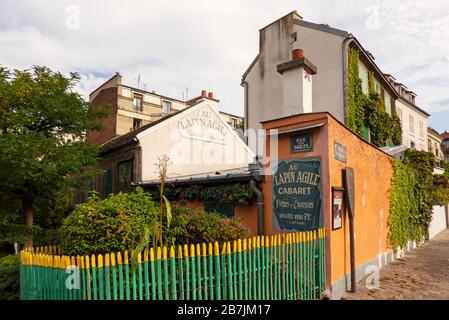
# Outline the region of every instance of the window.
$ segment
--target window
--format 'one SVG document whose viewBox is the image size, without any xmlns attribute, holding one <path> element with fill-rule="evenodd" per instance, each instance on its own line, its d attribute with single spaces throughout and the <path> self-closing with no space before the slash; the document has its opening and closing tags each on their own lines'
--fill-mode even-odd
<svg viewBox="0 0 449 320">
<path fill-rule="evenodd" d="M 232 128 L 236 129 L 237 127 L 237 119 L 233 118 L 231 118 L 231 124 Z"/>
<path fill-rule="evenodd" d="M 133 101 L 133 110 L 136 111 L 143 111 L 142 102 L 142 95 L 140 95 L 134 94 Z"/>
<path fill-rule="evenodd" d="M 368 71 L 364 65 L 360 62 L 359 63 L 359 76 L 362 82 L 362 91 L 364 94 L 368 94 L 369 90 L 368 75 Z"/>
<path fill-rule="evenodd" d="M 443 141 L 443 146 L 445 150 L 448 150 L 449 148 L 449 140 L 445 140 L 447 141 Z"/>
<path fill-rule="evenodd" d="M 374 84 L 375 91 L 376 93 L 381 94 L 381 87 L 380 85 L 376 80 Z"/>
<path fill-rule="evenodd" d="M 391 115 L 391 111 L 392 109 L 391 104 L 391 100 L 390 96 L 386 93 L 385 94 L 385 109 L 388 114 Z"/>
<path fill-rule="evenodd" d="M 106 198 L 107 196 L 113 192 L 112 187 L 112 170 L 110 169 L 104 169 L 103 171 L 102 169 L 101 180 L 101 196 L 102 198 Z"/>
<path fill-rule="evenodd" d="M 171 112 L 171 102 L 167 101 L 163 101 L 163 113 L 167 113 L 167 114 Z"/>
<path fill-rule="evenodd" d="M 402 121 L 403 116 L 402 111 L 402 109 L 401 108 L 397 108 L 398 115 L 401 121 Z"/>
<path fill-rule="evenodd" d="M 415 149 L 415 144 L 412 140 L 410 143 L 410 147 L 411 149 Z"/>
<path fill-rule="evenodd" d="M 423 122 L 421 121 L 419 121 L 420 137 L 423 138 L 424 136 L 424 129 Z"/>
<path fill-rule="evenodd" d="M 205 202 L 204 205 L 204 211 L 212 213 L 214 212 L 225 216 L 229 218 L 234 216 L 234 204 L 230 203 L 214 202 Z"/>
<path fill-rule="evenodd" d="M 446 155 L 445 158 L 445 163 L 448 164 L 449 164 L 449 155 Z"/>
<path fill-rule="evenodd" d="M 119 162 L 118 165 L 118 191 L 121 192 L 129 192 L 131 191 L 131 187 L 133 172 L 133 160 L 131 157 L 131 159 Z"/>
<path fill-rule="evenodd" d="M 439 152 L 438 143 L 435 142 L 435 151 L 436 149 L 435 153 L 436 157 L 439 157 Z"/>
<path fill-rule="evenodd" d="M 141 119 L 133 118 L 133 130 L 135 130 L 141 127 L 142 125 L 142 121 Z"/>
<path fill-rule="evenodd" d="M 409 127 L 410 133 L 414 133 L 414 119 L 412 115 L 409 115 Z"/>
<path fill-rule="evenodd" d="M 82 190 L 83 192 L 81 201 L 82 200 L 83 202 L 87 201 L 87 200 L 90 195 L 90 193 L 93 189 L 94 191 L 94 179 L 92 178 L 88 178 L 84 183 Z"/>
<path fill-rule="evenodd" d="M 432 152 L 432 143 L 430 139 L 428 139 L 428 152 Z"/>
</svg>

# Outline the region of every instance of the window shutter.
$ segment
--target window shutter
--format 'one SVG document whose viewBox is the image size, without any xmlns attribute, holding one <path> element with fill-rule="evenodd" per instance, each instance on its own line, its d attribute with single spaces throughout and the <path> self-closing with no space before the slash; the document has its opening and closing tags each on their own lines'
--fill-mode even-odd
<svg viewBox="0 0 449 320">
<path fill-rule="evenodd" d="M 204 211 L 212 213 L 214 212 L 220 214 L 229 218 L 234 216 L 234 204 L 230 203 L 214 202 L 205 202 L 204 205 Z"/>
<path fill-rule="evenodd" d="M 111 169 L 107 169 L 102 171 L 102 181 L 101 194 L 102 198 L 106 198 L 107 196 L 113 192 L 112 187 L 112 171 Z"/>
</svg>

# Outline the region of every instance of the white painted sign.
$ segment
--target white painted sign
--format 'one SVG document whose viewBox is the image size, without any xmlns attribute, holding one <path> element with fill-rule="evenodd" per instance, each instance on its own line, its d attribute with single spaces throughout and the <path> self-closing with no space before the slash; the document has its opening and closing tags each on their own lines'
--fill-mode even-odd
<svg viewBox="0 0 449 320">
<path fill-rule="evenodd" d="M 227 133 L 227 131 L 222 122 L 212 111 L 206 110 L 199 110 L 198 115 L 194 115 L 178 120 L 178 128 L 180 133 L 183 137 L 197 140 L 220 143 L 224 144 Z"/>
</svg>

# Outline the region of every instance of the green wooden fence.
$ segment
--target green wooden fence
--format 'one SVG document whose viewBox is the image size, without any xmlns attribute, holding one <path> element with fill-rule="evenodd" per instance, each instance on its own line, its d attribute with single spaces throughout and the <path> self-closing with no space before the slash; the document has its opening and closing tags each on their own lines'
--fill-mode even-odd
<svg viewBox="0 0 449 320">
<path fill-rule="evenodd" d="M 323 228 L 315 231 L 282 234 L 257 237 L 219 244 L 213 243 L 174 247 L 152 248 L 137 256 L 137 263 L 132 265 L 129 260 L 128 252 L 99 255 L 70 257 L 57 255 L 54 247 L 48 247 L 25 250 L 21 252 L 20 282 L 20 292 L 22 300 L 191 300 L 302 300 L 319 299 L 323 297 L 326 282 L 325 245 L 325 233 Z"/>
</svg>

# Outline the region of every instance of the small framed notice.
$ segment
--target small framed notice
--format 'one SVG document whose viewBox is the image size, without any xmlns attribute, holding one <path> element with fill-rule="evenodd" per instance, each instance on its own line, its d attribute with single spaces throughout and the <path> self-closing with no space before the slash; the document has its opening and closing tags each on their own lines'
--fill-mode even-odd
<svg viewBox="0 0 449 320">
<path fill-rule="evenodd" d="M 344 210 L 343 212 L 344 193 L 344 189 L 340 187 L 332 187 L 332 230 L 336 230 L 342 228 L 343 222 L 343 216 Z"/>
<path fill-rule="evenodd" d="M 313 150 L 312 140 L 312 136 L 311 134 L 307 134 L 305 135 L 292 135 L 290 139 L 290 149 L 291 153 L 304 152 L 308 152 Z"/>
</svg>

